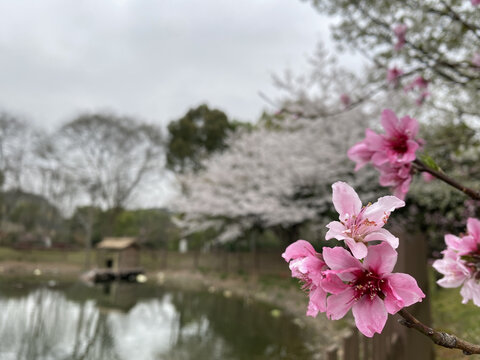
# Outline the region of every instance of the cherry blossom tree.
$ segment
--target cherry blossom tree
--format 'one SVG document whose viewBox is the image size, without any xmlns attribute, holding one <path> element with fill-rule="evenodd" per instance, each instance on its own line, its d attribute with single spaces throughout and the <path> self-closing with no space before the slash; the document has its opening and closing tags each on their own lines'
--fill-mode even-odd
<svg viewBox="0 0 480 360">
<path fill-rule="evenodd" d="M 214 155 L 205 162 L 205 171 L 183 175 L 179 179 L 186 190 L 182 197 L 173 203 L 175 210 L 185 214 L 183 221 L 189 232 L 193 232 L 208 226 L 215 225 L 234 224 L 225 228 L 220 238 L 224 241 L 229 240 L 254 227 L 258 227 L 263 229 L 281 227 L 287 231 L 298 225 L 311 221 L 316 222 L 328 213 L 330 200 L 329 189 L 331 182 L 341 178 L 346 178 L 368 191 L 368 186 L 375 174 L 367 171 L 360 177 L 353 177 L 353 171 L 346 156 L 347 144 L 359 138 L 361 125 L 364 121 L 361 112 L 339 115 L 334 118 L 315 121 L 285 118 L 279 127 L 273 129 L 262 126 L 251 132 L 244 132 L 231 139 L 229 149 L 222 153 Z"/>
</svg>

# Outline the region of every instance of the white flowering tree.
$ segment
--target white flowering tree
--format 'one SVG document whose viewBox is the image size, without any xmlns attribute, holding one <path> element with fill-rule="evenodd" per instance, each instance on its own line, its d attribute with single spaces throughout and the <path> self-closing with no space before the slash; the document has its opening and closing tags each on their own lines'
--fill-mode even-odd
<svg viewBox="0 0 480 360">
<path fill-rule="evenodd" d="M 218 240 L 224 241 L 231 240 L 252 228 L 284 230 L 289 241 L 296 240 L 296 230 L 298 226 L 307 222 L 321 219 L 329 210 L 331 182 L 341 178 L 348 178 L 359 187 L 364 187 L 372 173 L 366 171 L 362 177 L 353 177 L 353 169 L 345 154 L 349 143 L 362 135 L 362 125 L 365 121 L 360 112 L 354 112 L 316 121 L 285 118 L 281 126 L 270 128 L 261 125 L 254 131 L 241 133 L 231 139 L 229 149 L 222 153 L 216 154 L 206 161 L 204 171 L 182 175 L 179 179 L 185 190 L 184 194 L 174 202 L 174 209 L 185 215 L 182 222 L 188 234 L 215 225 L 223 230 Z"/>
</svg>

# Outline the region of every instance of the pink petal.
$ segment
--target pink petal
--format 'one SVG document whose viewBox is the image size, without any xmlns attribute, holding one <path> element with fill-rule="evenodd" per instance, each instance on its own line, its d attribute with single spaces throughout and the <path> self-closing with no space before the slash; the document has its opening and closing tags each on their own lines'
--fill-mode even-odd
<svg viewBox="0 0 480 360">
<path fill-rule="evenodd" d="M 350 159 L 356 163 L 355 171 L 358 171 L 360 169 L 371 160 L 373 153 L 373 151 L 369 149 L 365 142 L 363 141 L 356 144 L 348 150 L 347 154 Z"/>
<path fill-rule="evenodd" d="M 308 256 L 295 259 L 289 262 L 289 267 L 292 273 L 292 277 L 303 278 L 303 275 L 307 275 L 313 282 L 317 283 L 323 279 L 322 271 L 325 266 L 325 264 L 319 257 L 315 256 Z"/>
<path fill-rule="evenodd" d="M 309 316 L 316 317 L 319 311 L 320 312 L 325 312 L 326 310 L 326 304 L 327 294 L 322 288 L 318 287 L 309 292 L 309 302 L 307 311 L 306 315 Z"/>
<path fill-rule="evenodd" d="M 472 236 L 465 236 L 461 238 L 451 234 L 445 234 L 445 243 L 447 244 L 448 248 L 457 251 L 461 255 L 477 250 L 477 243 L 476 239 Z"/>
<path fill-rule="evenodd" d="M 391 247 L 395 249 L 398 247 L 399 243 L 399 239 L 393 235 L 387 230 L 380 228 L 370 233 L 364 237 L 364 241 L 366 242 L 378 240 L 387 242 Z"/>
<path fill-rule="evenodd" d="M 324 247 L 323 250 L 323 254 L 324 260 L 328 267 L 333 270 L 338 270 L 353 269 L 362 270 L 363 268 L 361 263 L 349 253 L 346 249 L 339 247 L 330 248 Z M 346 281 L 350 281 L 356 278 L 352 273 L 343 273 L 338 275 L 342 280 Z"/>
<path fill-rule="evenodd" d="M 343 292 L 339 294 L 335 294 L 328 296 L 327 301 L 327 307 L 326 314 L 328 318 L 333 320 L 337 320 L 344 317 L 346 313 L 347 313 L 354 303 L 354 290 L 351 288 L 349 288 Z"/>
<path fill-rule="evenodd" d="M 408 140 L 406 143 L 407 147 L 407 150 L 403 155 L 400 160 L 400 162 L 405 163 L 413 162 L 416 158 L 416 153 L 415 155 L 416 150 L 420 147 L 418 143 L 416 141 L 412 140 Z"/>
<path fill-rule="evenodd" d="M 362 207 L 361 201 L 355 191 L 351 186 L 344 182 L 339 181 L 332 185 L 333 192 L 332 197 L 333 203 L 336 210 L 340 215 L 340 220 L 344 221 L 349 218 L 358 214 Z"/>
<path fill-rule="evenodd" d="M 382 152 L 385 148 L 385 141 L 383 137 L 372 130 L 370 129 L 366 129 L 365 134 L 365 138 L 364 142 L 368 148 L 372 151 L 377 151 Z"/>
<path fill-rule="evenodd" d="M 417 120 L 409 116 L 405 116 L 400 119 L 400 121 L 401 131 L 409 136 L 409 138 L 414 138 L 418 135 L 419 125 Z"/>
<path fill-rule="evenodd" d="M 380 150 L 382 151 L 375 152 L 373 155 L 371 160 L 373 165 L 375 166 L 379 166 L 384 164 L 388 162 L 389 160 L 389 158 L 386 151 L 384 150 Z"/>
<path fill-rule="evenodd" d="M 476 240 L 477 238 L 477 242 L 480 242 L 480 222 L 478 219 L 472 218 L 468 218 L 467 223 L 467 227 L 468 233 L 474 237 Z"/>
<path fill-rule="evenodd" d="M 444 251 L 444 258 L 439 260 L 435 260 L 432 265 L 435 270 L 444 275 L 444 277 L 436 282 L 441 286 L 447 288 L 454 288 L 460 286 L 470 275 L 470 270 L 463 265 L 457 258 L 456 254 L 452 251 Z"/>
<path fill-rule="evenodd" d="M 302 240 L 298 240 L 287 247 L 285 251 L 282 256 L 288 263 L 292 259 L 296 259 L 302 257 L 311 256 L 315 256 L 318 254 L 313 247 L 308 241 Z"/>
<path fill-rule="evenodd" d="M 346 244 L 351 251 L 354 257 L 358 259 L 362 259 L 367 255 L 368 249 L 367 251 L 367 246 L 362 242 L 357 242 L 351 238 L 347 238 L 344 240 Z"/>
<path fill-rule="evenodd" d="M 336 271 L 334 271 L 328 270 L 324 272 L 325 277 L 321 283 L 321 287 L 326 291 L 332 294 L 337 294 L 341 293 L 346 290 L 349 286 L 346 284 L 337 276 Z"/>
<path fill-rule="evenodd" d="M 352 306 L 352 310 L 355 320 L 356 325 L 361 333 L 368 337 L 372 337 L 376 333 L 381 333 L 387 320 L 388 315 L 383 302 L 377 295 L 372 300 L 368 296 L 364 296 Z"/>
<path fill-rule="evenodd" d="M 392 291 L 391 293 L 396 295 L 396 299 L 388 296 L 385 298 L 385 304 L 389 313 L 394 314 L 403 307 L 407 307 L 417 302 L 421 302 L 425 295 L 418 285 L 415 279 L 410 275 L 402 273 L 393 273 L 383 279 L 387 281 L 387 285 Z M 401 302 L 397 300 L 401 298 Z"/>
<path fill-rule="evenodd" d="M 388 137 L 396 137 L 399 133 L 397 129 L 398 123 L 398 119 L 394 112 L 390 109 L 386 109 L 382 111 L 381 118 L 381 123 Z"/>
<path fill-rule="evenodd" d="M 346 228 L 341 222 L 337 221 L 332 221 L 326 226 L 329 230 L 326 235 L 325 239 L 328 240 L 334 238 L 339 239 L 337 240 L 342 240 L 346 238 L 344 231 L 346 230 Z"/>
<path fill-rule="evenodd" d="M 398 255 L 396 251 L 388 244 L 383 241 L 381 244 L 375 245 L 369 247 L 368 254 L 365 259 L 363 264 L 364 268 L 369 270 L 378 275 L 390 274 L 394 267 L 396 263 Z"/>
<path fill-rule="evenodd" d="M 480 306 L 480 286 L 478 282 L 474 279 L 468 279 L 470 280 L 466 281 L 460 292 L 463 298 L 462 303 L 466 304 L 469 300 L 473 300 L 473 301 L 476 306 Z M 327 312 L 328 310 L 328 305 L 327 307 Z"/>
<path fill-rule="evenodd" d="M 366 208 L 364 212 L 362 217 L 369 220 L 375 222 L 377 226 L 382 227 L 386 222 L 391 212 L 398 208 L 405 206 L 405 202 L 394 196 L 385 196 L 378 199 L 378 201 L 371 205 Z"/>
</svg>

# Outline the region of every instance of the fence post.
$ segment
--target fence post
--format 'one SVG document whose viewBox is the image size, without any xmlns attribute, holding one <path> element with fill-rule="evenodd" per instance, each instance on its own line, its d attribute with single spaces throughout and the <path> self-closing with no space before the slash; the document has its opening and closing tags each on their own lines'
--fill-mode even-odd
<svg viewBox="0 0 480 360">
<path fill-rule="evenodd" d="M 344 360 L 359 360 L 359 349 L 358 332 L 356 328 L 353 328 L 350 334 L 349 334 L 345 337 L 343 342 L 344 350 Z"/>
<path fill-rule="evenodd" d="M 325 352 L 325 359 L 328 360 L 338 360 L 338 350 L 337 346 L 332 346 L 328 348 L 327 349 Z"/>
</svg>

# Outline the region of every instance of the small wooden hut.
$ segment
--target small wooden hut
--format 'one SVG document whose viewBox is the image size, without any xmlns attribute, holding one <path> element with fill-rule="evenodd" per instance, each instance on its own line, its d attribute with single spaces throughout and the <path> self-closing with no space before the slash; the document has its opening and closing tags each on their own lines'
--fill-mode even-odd
<svg viewBox="0 0 480 360">
<path fill-rule="evenodd" d="M 94 270 L 95 277 L 94 281 L 104 281 L 116 279 L 134 279 L 138 274 L 143 273 L 143 269 L 140 266 L 140 248 L 136 238 L 130 237 L 120 237 L 116 238 L 112 237 L 107 237 L 97 244 L 97 269 Z"/>
</svg>

